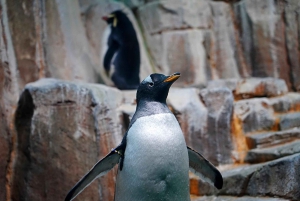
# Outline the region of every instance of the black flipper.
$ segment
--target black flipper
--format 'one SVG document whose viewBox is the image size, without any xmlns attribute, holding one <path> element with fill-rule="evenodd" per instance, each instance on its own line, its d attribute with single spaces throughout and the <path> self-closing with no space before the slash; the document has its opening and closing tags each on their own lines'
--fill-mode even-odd
<svg viewBox="0 0 300 201">
<path fill-rule="evenodd" d="M 109 38 L 108 46 L 109 46 L 107 51 L 105 55 L 103 64 L 106 72 L 108 74 L 110 69 L 111 63 L 111 61 L 114 55 L 118 49 L 119 48 L 119 44 L 115 41 L 113 39 Z"/>
<path fill-rule="evenodd" d="M 112 150 L 108 155 L 94 165 L 92 169 L 73 187 L 67 195 L 65 199 L 65 201 L 70 201 L 72 200 L 80 193 L 91 183 L 97 178 L 103 176 L 117 164 L 118 164 L 123 154 L 123 150 L 120 149 L 120 146 L 116 147 L 118 148 Z"/>
<path fill-rule="evenodd" d="M 221 174 L 216 168 L 213 164 L 212 164 L 199 153 L 195 151 L 188 147 L 186 148 L 188 149 L 189 163 L 190 171 L 194 173 L 198 176 L 203 179 L 209 183 L 214 185 L 217 189 L 221 189 L 223 185 L 223 179 Z"/>
</svg>

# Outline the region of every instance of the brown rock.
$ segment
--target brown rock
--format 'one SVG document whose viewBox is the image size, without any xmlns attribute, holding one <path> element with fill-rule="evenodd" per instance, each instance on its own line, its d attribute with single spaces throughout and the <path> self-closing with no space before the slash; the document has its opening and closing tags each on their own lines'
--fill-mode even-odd
<svg viewBox="0 0 300 201">
<path fill-rule="evenodd" d="M 12 39 L 10 33 L 10 29 L 8 21 L 7 9 L 5 2 L 1 2 L 1 13 L 0 36 L 0 50 L 1 48 L 0 57 L 0 161 L 1 159 L 0 168 L 0 200 L 10 200 L 11 196 L 10 187 L 11 189 L 11 181 L 13 176 L 13 172 L 12 167 L 14 163 L 15 157 L 14 149 L 15 145 L 15 132 L 13 124 L 13 119 L 14 111 L 16 107 L 19 90 L 18 81 L 18 74 L 17 72 L 15 56 L 12 43 Z"/>
<path fill-rule="evenodd" d="M 46 79 L 27 85 L 21 96 L 16 114 L 16 126 L 18 134 L 18 139 L 17 160 L 14 168 L 15 174 L 13 182 L 12 195 L 14 200 L 26 199 L 27 200 L 63 200 L 69 190 L 98 160 L 104 156 L 121 141 L 122 137 L 121 131 L 122 129 L 121 124 L 118 120 L 120 115 L 116 110 L 122 100 L 121 93 L 117 90 L 99 85 L 77 84 L 51 79 Z M 93 183 L 78 196 L 79 199 L 86 197 L 90 200 L 112 200 L 114 193 L 114 171 Z"/>
<path fill-rule="evenodd" d="M 259 77 L 272 77 L 284 79 L 288 86 L 291 90 L 291 83 L 290 76 L 291 68 L 287 61 L 288 57 L 286 50 L 285 31 L 285 25 L 283 17 L 283 2 L 277 3 L 273 0 L 259 1 L 261 0 L 245 0 L 235 5 L 235 9 L 240 27 L 239 31 L 242 38 L 241 42 L 245 52 L 245 61 L 247 61 L 247 65 L 252 66 L 252 76 Z"/>
</svg>

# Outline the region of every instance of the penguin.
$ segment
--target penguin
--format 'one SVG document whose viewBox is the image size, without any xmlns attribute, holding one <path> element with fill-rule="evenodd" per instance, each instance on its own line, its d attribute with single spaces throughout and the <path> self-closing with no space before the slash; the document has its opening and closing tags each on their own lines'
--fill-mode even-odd
<svg viewBox="0 0 300 201">
<path fill-rule="evenodd" d="M 166 99 L 171 85 L 180 77 L 180 73 L 175 73 L 169 76 L 159 74 L 152 74 L 143 80 L 138 87 L 136 95 L 137 103 L 136 111 L 120 144 L 101 160 L 95 164 L 92 168 L 70 191 L 67 195 L 65 201 L 71 201 L 94 180 L 106 173 L 118 164 L 118 171 L 116 180 L 114 201 L 151 201 L 155 200 L 174 201 L 190 201 L 189 184 L 189 170 L 207 181 L 218 189 L 222 189 L 223 181 L 221 173 L 207 160 L 203 156 L 187 146 L 181 129 L 177 120 L 166 104 Z"/>
<path fill-rule="evenodd" d="M 123 90 L 137 89 L 139 85 L 140 81 L 139 75 L 140 67 L 140 53 L 139 44 L 135 30 L 132 24 L 124 12 L 118 10 L 111 13 L 110 15 L 102 17 L 103 21 L 104 19 L 110 27 L 111 30 L 107 40 L 108 48 L 104 57 L 103 65 L 107 75 L 109 74 L 111 65 L 112 63 L 114 66 L 114 72 L 111 78 L 115 85 L 118 89 Z"/>
</svg>

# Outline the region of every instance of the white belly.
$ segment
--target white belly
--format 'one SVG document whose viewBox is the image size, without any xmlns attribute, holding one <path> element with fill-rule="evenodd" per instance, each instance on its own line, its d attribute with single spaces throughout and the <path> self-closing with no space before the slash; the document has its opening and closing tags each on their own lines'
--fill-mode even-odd
<svg viewBox="0 0 300 201">
<path fill-rule="evenodd" d="M 176 119 L 173 114 L 165 113 L 138 118 L 130 129 L 127 136 L 127 141 L 124 164 L 122 171 L 119 171 L 117 175 L 115 201 L 160 201 L 189 201 L 189 181 L 188 174 L 189 168 L 188 155 L 185 141 L 180 127 Z"/>
</svg>

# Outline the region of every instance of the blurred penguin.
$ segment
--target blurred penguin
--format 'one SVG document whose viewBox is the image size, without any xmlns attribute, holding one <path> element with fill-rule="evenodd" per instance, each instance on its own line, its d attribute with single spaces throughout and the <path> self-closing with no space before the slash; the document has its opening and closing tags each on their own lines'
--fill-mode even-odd
<svg viewBox="0 0 300 201">
<path fill-rule="evenodd" d="M 107 75 L 109 75 L 111 66 L 112 64 L 114 67 L 114 71 L 111 78 L 117 88 L 124 90 L 137 89 L 139 85 L 140 81 L 139 77 L 140 65 L 140 52 L 139 45 L 136 33 L 132 24 L 126 14 L 120 10 L 118 10 L 113 12 L 109 15 L 103 17 L 103 21 L 104 19 L 110 27 L 110 31 L 107 42 L 108 48 L 105 54 L 103 64 Z"/>
</svg>

